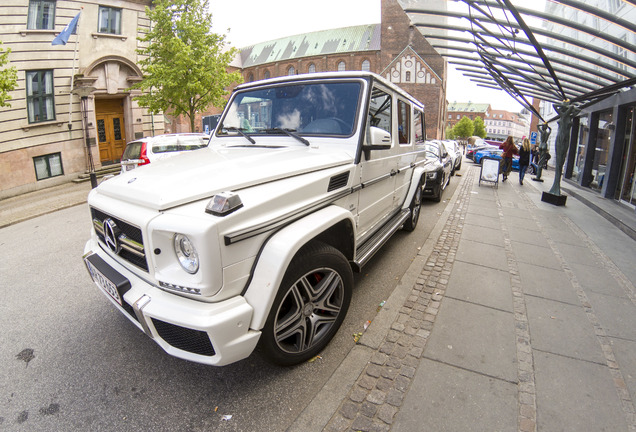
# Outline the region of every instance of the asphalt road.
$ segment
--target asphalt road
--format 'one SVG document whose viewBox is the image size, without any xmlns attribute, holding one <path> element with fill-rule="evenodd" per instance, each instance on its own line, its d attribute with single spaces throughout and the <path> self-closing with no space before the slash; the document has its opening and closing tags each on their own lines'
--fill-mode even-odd
<svg viewBox="0 0 636 432">
<path fill-rule="evenodd" d="M 355 288 L 351 306 L 343 326 L 318 360 L 290 368 L 274 367 L 256 353 L 241 362 L 219 368 L 192 363 L 169 356 L 118 312 L 92 282 L 81 259 L 90 224 L 87 205 L 81 205 L 0 229 L 0 362 L 0 429 L 10 431 L 256 431 L 284 431 L 320 389 L 354 345 L 353 334 L 363 331 L 365 322 L 374 318 L 380 303 L 389 296 L 427 238 L 460 180 L 453 177 L 441 203 L 425 202 L 417 229 L 413 233 L 398 232 L 355 278 Z"/>
</svg>

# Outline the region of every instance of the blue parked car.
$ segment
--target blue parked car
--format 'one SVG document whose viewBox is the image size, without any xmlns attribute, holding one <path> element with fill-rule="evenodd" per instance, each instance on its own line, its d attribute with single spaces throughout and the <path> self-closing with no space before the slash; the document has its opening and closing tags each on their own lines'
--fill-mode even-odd
<svg viewBox="0 0 636 432">
<path fill-rule="evenodd" d="M 485 149 L 479 151 L 474 154 L 474 162 L 480 165 L 482 157 L 487 157 L 499 160 L 501 160 L 502 156 L 503 150 L 499 149 Z M 512 170 L 519 170 L 519 157 L 515 155 L 513 157 Z"/>
</svg>

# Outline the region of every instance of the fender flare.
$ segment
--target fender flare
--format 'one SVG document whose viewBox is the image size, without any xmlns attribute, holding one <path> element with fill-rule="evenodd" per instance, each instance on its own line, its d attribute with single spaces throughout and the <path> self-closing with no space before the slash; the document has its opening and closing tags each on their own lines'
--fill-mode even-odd
<svg viewBox="0 0 636 432">
<path fill-rule="evenodd" d="M 418 187 L 420 181 L 425 175 L 426 170 L 422 167 L 415 167 L 413 171 L 409 188 L 406 198 L 402 206 L 402 209 L 406 209 L 409 208 L 417 187 Z"/>
<path fill-rule="evenodd" d="M 292 259 L 303 246 L 323 232 L 338 223 L 348 219 L 355 230 L 355 222 L 352 213 L 338 206 L 332 205 L 311 214 L 289 225 L 275 233 L 266 243 L 261 252 L 253 272 L 251 280 L 244 295 L 247 302 L 254 309 L 250 327 L 255 330 L 261 330 L 264 326 L 285 273 Z"/>
</svg>

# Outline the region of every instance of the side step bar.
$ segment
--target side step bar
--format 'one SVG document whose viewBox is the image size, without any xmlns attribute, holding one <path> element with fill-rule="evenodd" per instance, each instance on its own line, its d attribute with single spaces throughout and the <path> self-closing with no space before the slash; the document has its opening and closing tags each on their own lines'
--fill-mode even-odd
<svg viewBox="0 0 636 432">
<path fill-rule="evenodd" d="M 359 272 L 362 268 L 372 257 L 389 239 L 397 230 L 399 230 L 409 217 L 411 217 L 411 213 L 410 209 L 404 209 L 398 213 L 391 219 L 377 232 L 357 249 L 356 258 L 352 263 L 354 270 Z"/>
</svg>

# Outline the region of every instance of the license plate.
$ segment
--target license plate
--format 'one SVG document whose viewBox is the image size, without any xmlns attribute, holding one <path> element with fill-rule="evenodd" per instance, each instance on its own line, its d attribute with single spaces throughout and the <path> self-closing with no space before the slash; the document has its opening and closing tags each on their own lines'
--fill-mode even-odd
<svg viewBox="0 0 636 432">
<path fill-rule="evenodd" d="M 135 164 L 127 164 L 129 165 L 125 165 L 125 170 L 128 171 L 133 169 L 136 168 L 137 165 Z"/>
<path fill-rule="evenodd" d="M 93 280 L 98 286 L 119 304 L 123 306 L 122 297 L 130 288 L 130 282 L 125 277 L 114 270 L 104 261 L 98 255 L 90 255 L 84 258 L 84 261 Z"/>
</svg>

